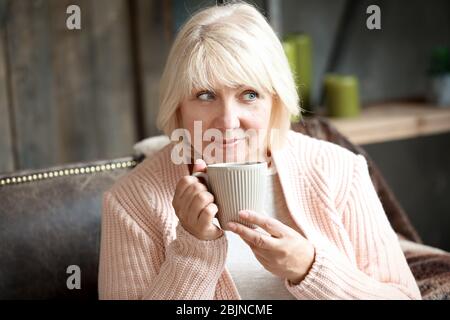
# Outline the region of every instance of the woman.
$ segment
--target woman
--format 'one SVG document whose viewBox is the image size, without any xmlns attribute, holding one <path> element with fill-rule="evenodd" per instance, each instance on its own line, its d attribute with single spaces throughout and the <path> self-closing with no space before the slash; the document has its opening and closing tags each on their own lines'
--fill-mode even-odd
<svg viewBox="0 0 450 320">
<path fill-rule="evenodd" d="M 195 14 L 180 31 L 172 47 L 161 82 L 160 112 L 157 125 L 170 137 L 178 130 L 183 129 L 183 146 L 193 147 L 178 160 L 180 142 L 172 142 L 120 180 L 104 195 L 99 278 L 99 294 L 102 299 L 400 299 L 421 299 L 420 293 L 370 179 L 365 158 L 329 142 L 321 141 L 289 130 L 289 117 L 299 114 L 298 99 L 293 78 L 279 40 L 262 15 L 253 6 L 243 3 L 235 3 L 206 9 Z M 259 225 L 256 230 L 237 223 L 231 223 L 227 232 L 222 231 L 215 218 L 218 211 L 213 196 L 192 173 L 206 170 L 206 163 L 239 161 L 243 158 L 268 162 L 270 169 L 268 177 L 269 188 L 264 213 L 243 211 L 239 213 L 244 220 Z M 212 139 L 205 139 L 206 132 L 218 134 Z M 212 143 L 214 152 L 205 152 Z M 257 142 L 250 144 L 250 136 L 255 137 Z"/>
</svg>

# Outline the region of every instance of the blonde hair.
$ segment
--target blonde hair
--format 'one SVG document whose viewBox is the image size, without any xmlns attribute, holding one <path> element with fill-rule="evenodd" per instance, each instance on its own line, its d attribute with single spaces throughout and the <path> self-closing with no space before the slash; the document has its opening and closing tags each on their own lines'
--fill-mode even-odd
<svg viewBox="0 0 450 320">
<path fill-rule="evenodd" d="M 290 126 L 290 117 L 300 115 L 299 99 L 292 73 L 281 43 L 275 33 L 261 13 L 253 6 L 242 1 L 218 5 L 201 10 L 190 18 L 180 30 L 171 48 L 160 83 L 160 107 L 157 119 L 157 127 L 170 137 L 172 131 L 183 126 L 177 110 L 181 101 L 192 93 L 193 89 L 202 89 L 214 91 L 214 87 L 219 84 L 231 87 L 236 87 L 242 85 L 252 86 L 257 90 L 269 92 L 273 97 L 273 102 L 269 130 L 276 127 L 279 131 L 280 137 L 284 137 Z M 272 144 L 272 149 L 277 148 Z"/>
</svg>

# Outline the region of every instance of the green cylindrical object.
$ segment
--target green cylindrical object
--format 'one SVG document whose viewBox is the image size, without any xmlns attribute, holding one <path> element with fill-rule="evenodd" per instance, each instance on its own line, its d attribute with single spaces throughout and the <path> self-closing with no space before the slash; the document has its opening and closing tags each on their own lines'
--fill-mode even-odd
<svg viewBox="0 0 450 320">
<path fill-rule="evenodd" d="M 295 65 L 295 69 L 296 83 L 298 91 L 301 101 L 301 107 L 307 110 L 312 111 L 311 101 L 312 79 L 312 43 L 311 39 L 307 34 L 301 33 L 293 33 L 289 34 L 285 37 L 285 41 L 293 43 L 296 49 L 296 53 L 297 57 Z"/>
<path fill-rule="evenodd" d="M 297 68 L 297 53 L 295 44 L 291 42 L 287 41 L 283 41 L 282 43 L 284 51 L 288 60 L 291 70 L 295 78 L 295 76 Z"/>
<path fill-rule="evenodd" d="M 334 74 L 326 75 L 324 82 L 325 88 L 325 102 L 328 116 L 335 117 L 354 117 L 359 115 L 360 111 L 359 88 L 358 79 L 354 76 L 347 76 Z"/>
<path fill-rule="evenodd" d="M 297 64 L 297 49 L 295 44 L 291 41 L 283 41 L 282 43 L 284 51 L 288 60 L 291 70 L 295 79 L 296 76 Z M 300 113 L 299 116 L 292 116 L 290 120 L 291 120 L 291 122 L 295 123 L 299 121 L 301 117 Z"/>
</svg>

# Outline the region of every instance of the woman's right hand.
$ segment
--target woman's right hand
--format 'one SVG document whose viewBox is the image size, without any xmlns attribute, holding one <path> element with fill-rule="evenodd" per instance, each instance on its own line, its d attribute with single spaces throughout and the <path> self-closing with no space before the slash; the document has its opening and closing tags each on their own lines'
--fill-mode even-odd
<svg viewBox="0 0 450 320">
<path fill-rule="evenodd" d="M 213 223 L 213 219 L 218 212 L 218 208 L 214 201 L 214 197 L 200 181 L 197 177 L 191 176 L 185 176 L 178 181 L 172 203 L 180 222 L 184 229 L 200 240 L 213 240 L 217 239 L 223 235 L 223 230 Z M 206 172 L 206 163 L 201 159 L 196 161 L 193 167 L 193 172 Z"/>
</svg>

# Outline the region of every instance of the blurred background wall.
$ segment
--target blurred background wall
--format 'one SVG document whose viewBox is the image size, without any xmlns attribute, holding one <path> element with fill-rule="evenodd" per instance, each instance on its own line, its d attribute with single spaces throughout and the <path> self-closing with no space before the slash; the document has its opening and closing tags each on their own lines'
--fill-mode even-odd
<svg viewBox="0 0 450 320">
<path fill-rule="evenodd" d="M 155 125 L 158 103 L 158 83 L 170 45 L 179 27 L 194 11 L 217 1 L 204 0 L 0 0 L 0 172 L 43 167 L 64 163 L 117 157 L 130 154 L 134 143 L 146 137 L 160 134 Z M 315 106 L 322 105 L 322 83 L 325 72 L 354 73 L 360 82 L 362 104 L 396 100 L 422 100 L 428 91 L 427 70 L 431 51 L 435 46 L 450 45 L 450 1 L 446 0 L 379 0 L 375 1 L 357 0 L 261 0 L 253 1 L 269 19 L 280 38 L 291 32 L 305 32 L 311 36 L 313 44 L 313 80 L 312 101 Z M 363 146 L 378 164 L 416 226 L 427 243 L 450 249 L 450 162 L 449 133 L 422 138 L 402 140 Z M 375 3 L 381 7 L 382 30 L 371 31 L 366 28 L 366 7 Z M 81 9 L 81 30 L 67 30 L 66 25 L 66 7 L 76 3 Z"/>
<path fill-rule="evenodd" d="M 313 106 L 321 103 L 323 75 L 328 72 L 336 72 L 356 75 L 360 82 L 360 94 L 363 104 L 377 103 L 385 101 L 424 100 L 429 88 L 427 72 L 429 67 L 429 57 L 434 46 L 450 45 L 450 1 L 442 0 L 399 0 L 395 1 L 339 0 L 335 1 L 319 0 L 281 0 L 280 34 L 303 31 L 310 34 L 313 40 L 313 61 L 314 71 L 312 93 Z M 363 146 L 380 168 L 388 182 L 425 242 L 437 246 L 450 250 L 450 133 L 433 136 L 371 144 Z M 366 8 L 373 3 L 381 7 L 382 30 L 373 31 L 366 29 Z"/>
<path fill-rule="evenodd" d="M 138 138 L 156 133 L 154 122 L 156 108 L 157 82 L 164 64 L 169 36 L 164 30 L 168 15 L 163 1 L 87 0 L 76 1 L 68 0 L 1 0 L 0 59 L 0 108 L 1 112 L 0 127 L 2 134 L 0 140 L 0 171 L 42 167 L 60 163 L 113 157 L 129 154 L 132 145 Z M 81 9 L 81 30 L 68 30 L 66 26 L 66 8 L 71 4 L 77 4 Z"/>
</svg>

